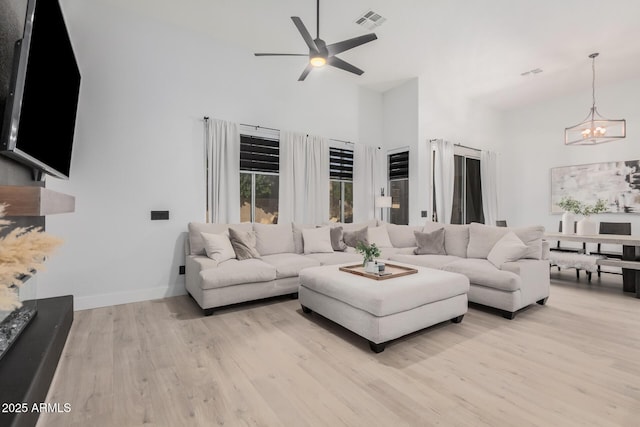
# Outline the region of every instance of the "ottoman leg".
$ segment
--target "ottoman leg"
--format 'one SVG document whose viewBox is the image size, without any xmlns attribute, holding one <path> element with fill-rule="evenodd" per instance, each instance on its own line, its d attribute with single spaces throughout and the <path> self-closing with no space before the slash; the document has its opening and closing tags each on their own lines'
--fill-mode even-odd
<svg viewBox="0 0 640 427">
<path fill-rule="evenodd" d="M 373 352 L 377 353 L 381 353 L 385 348 L 385 344 L 383 343 L 375 343 L 371 341 L 369 341 L 370 348 Z"/>
<path fill-rule="evenodd" d="M 545 305 L 548 299 L 548 297 L 542 299 L 537 301 L 537 304 L 541 305 Z"/>
<path fill-rule="evenodd" d="M 312 313 L 312 310 L 307 307 L 303 305 L 301 305 L 301 306 L 303 313 L 308 314 Z"/>
<path fill-rule="evenodd" d="M 205 316 L 209 316 L 213 315 L 214 311 L 214 309 L 212 308 L 206 308 L 208 309 L 203 309 L 203 315 Z"/>
<path fill-rule="evenodd" d="M 450 320 L 454 323 L 461 323 L 461 322 L 463 319 L 464 315 L 459 315 L 461 316 L 458 316 Z"/>
</svg>

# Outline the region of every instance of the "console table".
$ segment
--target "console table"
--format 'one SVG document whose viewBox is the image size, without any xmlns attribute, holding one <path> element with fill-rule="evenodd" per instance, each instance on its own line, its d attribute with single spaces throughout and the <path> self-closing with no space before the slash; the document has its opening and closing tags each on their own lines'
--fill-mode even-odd
<svg viewBox="0 0 640 427">
<path fill-rule="evenodd" d="M 636 298 L 640 298 L 640 236 L 618 235 L 604 235 L 606 234 L 590 235 L 564 234 L 557 232 L 547 232 L 544 237 L 548 240 L 560 240 L 565 241 L 623 245 L 623 251 L 622 260 L 616 259 L 606 259 L 598 260 L 598 264 L 605 266 L 618 267 L 622 268 L 623 276 L 623 292 L 632 292 L 636 294 Z"/>
</svg>

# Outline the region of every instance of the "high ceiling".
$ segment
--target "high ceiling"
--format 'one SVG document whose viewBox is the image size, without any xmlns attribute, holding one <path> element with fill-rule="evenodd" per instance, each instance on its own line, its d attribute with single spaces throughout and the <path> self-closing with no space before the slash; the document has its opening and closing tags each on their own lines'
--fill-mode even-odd
<svg viewBox="0 0 640 427">
<path fill-rule="evenodd" d="M 418 76 L 500 109 L 507 109 L 576 91 L 590 91 L 591 79 L 590 52 L 601 52 L 596 64 L 597 85 L 640 76 L 640 0 L 388 0 L 320 0 L 320 35 L 328 44 L 370 32 L 354 23 L 364 11 L 373 10 L 388 20 L 374 31 L 380 39 L 338 56 L 366 71 L 360 78 L 333 68 L 323 72 L 341 73 L 358 84 L 378 90 L 385 90 L 404 80 Z M 307 53 L 307 48 L 289 17 L 299 15 L 314 36 L 316 0 L 183 0 L 179 2 L 151 0 L 118 0 L 121 6 L 212 37 L 248 52 L 278 52 Z M 296 80 L 307 62 L 304 57 L 255 58 L 256 68 L 266 61 L 278 62 L 281 71 Z M 541 67 L 543 73 L 520 76 L 523 72 Z M 309 78 L 323 78 L 321 73 L 312 73 Z"/>
</svg>

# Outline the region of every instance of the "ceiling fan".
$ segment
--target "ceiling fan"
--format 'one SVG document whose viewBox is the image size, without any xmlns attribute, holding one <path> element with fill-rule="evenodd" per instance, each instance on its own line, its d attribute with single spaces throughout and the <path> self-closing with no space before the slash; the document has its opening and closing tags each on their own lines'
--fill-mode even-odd
<svg viewBox="0 0 640 427">
<path fill-rule="evenodd" d="M 377 39 L 377 36 L 373 33 L 368 34 L 346 40 L 328 45 L 319 36 L 319 6 L 320 0 L 317 0 L 317 29 L 316 38 L 313 40 L 310 34 L 300 18 L 296 16 L 291 17 L 292 20 L 309 48 L 309 54 L 269 53 L 255 53 L 255 56 L 309 56 L 309 62 L 297 81 L 304 81 L 307 76 L 314 67 L 321 67 L 326 64 L 361 76 L 365 72 L 334 55 L 340 53 Z"/>
</svg>

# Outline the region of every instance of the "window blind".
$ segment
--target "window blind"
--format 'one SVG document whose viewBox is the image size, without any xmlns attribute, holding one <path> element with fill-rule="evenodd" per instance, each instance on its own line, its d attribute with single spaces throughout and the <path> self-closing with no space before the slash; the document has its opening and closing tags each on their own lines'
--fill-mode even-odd
<svg viewBox="0 0 640 427">
<path fill-rule="evenodd" d="M 353 150 L 330 147 L 330 180 L 353 181 Z"/>
<path fill-rule="evenodd" d="M 279 173 L 279 141 L 252 136 L 245 135 L 241 135 L 240 154 L 240 171 L 247 171 L 256 172 Z"/>
<path fill-rule="evenodd" d="M 404 152 L 396 153 L 388 155 L 389 176 L 389 180 L 404 179 L 409 179 L 409 151 Z"/>
</svg>

